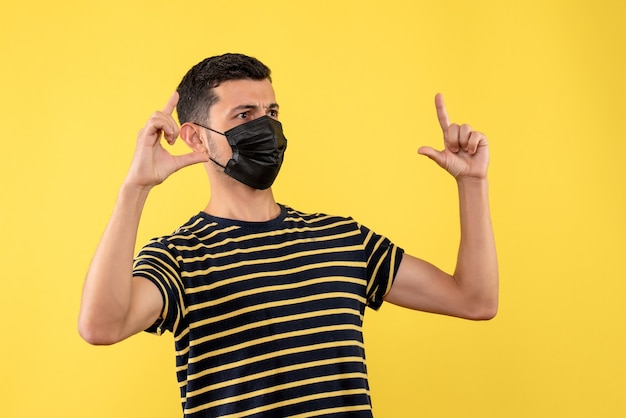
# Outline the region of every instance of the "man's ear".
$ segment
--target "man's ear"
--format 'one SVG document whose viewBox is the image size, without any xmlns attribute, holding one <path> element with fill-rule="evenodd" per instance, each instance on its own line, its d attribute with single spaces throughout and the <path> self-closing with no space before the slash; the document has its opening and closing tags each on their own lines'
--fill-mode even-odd
<svg viewBox="0 0 626 418">
<path fill-rule="evenodd" d="M 206 146 L 201 135 L 202 128 L 196 125 L 189 123 L 185 123 L 180 127 L 180 131 L 179 135 L 184 142 L 194 151 L 199 152 L 206 152 L 208 151 Z"/>
</svg>

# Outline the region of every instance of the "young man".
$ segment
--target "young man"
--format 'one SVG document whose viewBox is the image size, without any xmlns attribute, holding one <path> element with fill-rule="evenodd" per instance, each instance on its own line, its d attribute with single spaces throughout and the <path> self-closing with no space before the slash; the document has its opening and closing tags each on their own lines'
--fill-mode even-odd
<svg viewBox="0 0 626 418">
<path fill-rule="evenodd" d="M 434 100 L 446 147 L 441 152 L 425 146 L 419 150 L 449 172 L 457 181 L 460 201 L 461 239 L 456 270 L 451 276 L 426 262 L 408 255 L 385 238 L 350 219 L 320 214 L 306 214 L 276 203 L 270 188 L 281 166 L 287 142 L 283 134 L 269 69 L 256 59 L 236 53 L 208 58 L 191 69 L 161 112 L 155 112 L 139 135 L 135 155 L 110 219 L 86 277 L 78 328 L 84 339 L 93 344 L 113 344 L 143 330 L 160 334 L 166 330 L 173 332 L 177 356 L 177 372 L 185 416 L 307 416 L 371 416 L 361 325 L 365 307 L 378 308 L 384 300 L 413 309 L 477 320 L 493 318 L 497 310 L 498 271 L 488 203 L 487 181 L 488 149 L 486 137 L 469 126 L 450 123 L 440 94 Z M 143 206 L 150 190 L 180 168 L 203 162 L 212 188 L 207 207 L 172 234 L 150 241 L 134 259 L 136 235 Z M 171 145 L 179 136 L 194 152 L 172 157 L 161 144 L 161 136 Z M 180 129 L 170 114 L 177 107 Z"/>
</svg>

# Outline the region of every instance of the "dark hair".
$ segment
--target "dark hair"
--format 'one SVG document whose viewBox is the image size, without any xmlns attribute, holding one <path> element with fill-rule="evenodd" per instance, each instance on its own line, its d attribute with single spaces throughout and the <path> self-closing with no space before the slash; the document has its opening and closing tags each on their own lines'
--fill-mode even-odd
<svg viewBox="0 0 626 418">
<path fill-rule="evenodd" d="M 213 89 L 225 81 L 245 79 L 260 80 L 267 79 L 271 81 L 271 69 L 255 58 L 240 54 L 230 53 L 207 58 L 191 68 L 183 78 L 178 87 L 179 99 L 177 107 L 178 120 L 181 124 L 188 122 L 208 123 L 208 116 L 210 108 L 219 99 L 215 94 Z"/>
</svg>

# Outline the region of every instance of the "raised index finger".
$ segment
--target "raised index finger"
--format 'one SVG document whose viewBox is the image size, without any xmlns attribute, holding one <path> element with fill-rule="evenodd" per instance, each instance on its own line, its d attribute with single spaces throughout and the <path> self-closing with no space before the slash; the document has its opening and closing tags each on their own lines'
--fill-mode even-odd
<svg viewBox="0 0 626 418">
<path fill-rule="evenodd" d="M 172 114 L 173 111 L 177 104 L 179 99 L 179 95 L 177 91 L 174 91 L 174 92 L 169 99 L 166 104 L 162 111 L 166 114 Z"/>
<path fill-rule="evenodd" d="M 435 103 L 437 114 L 438 119 L 441 127 L 444 133 L 445 133 L 450 124 L 447 112 L 445 106 L 443 96 L 441 93 L 437 93 L 435 97 Z"/>
</svg>

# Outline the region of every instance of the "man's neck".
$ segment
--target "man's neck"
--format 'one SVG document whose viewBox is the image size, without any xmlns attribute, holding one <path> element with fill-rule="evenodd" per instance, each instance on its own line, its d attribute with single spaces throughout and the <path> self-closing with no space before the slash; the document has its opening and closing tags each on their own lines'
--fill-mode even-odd
<svg viewBox="0 0 626 418">
<path fill-rule="evenodd" d="M 268 221 L 277 217 L 280 213 L 280 208 L 275 201 L 271 189 L 263 190 L 257 190 L 246 187 L 238 187 L 234 190 L 230 189 L 228 191 L 212 189 L 210 200 L 204 211 L 209 214 L 218 217 L 229 219 L 251 222 L 261 222 Z"/>
</svg>

